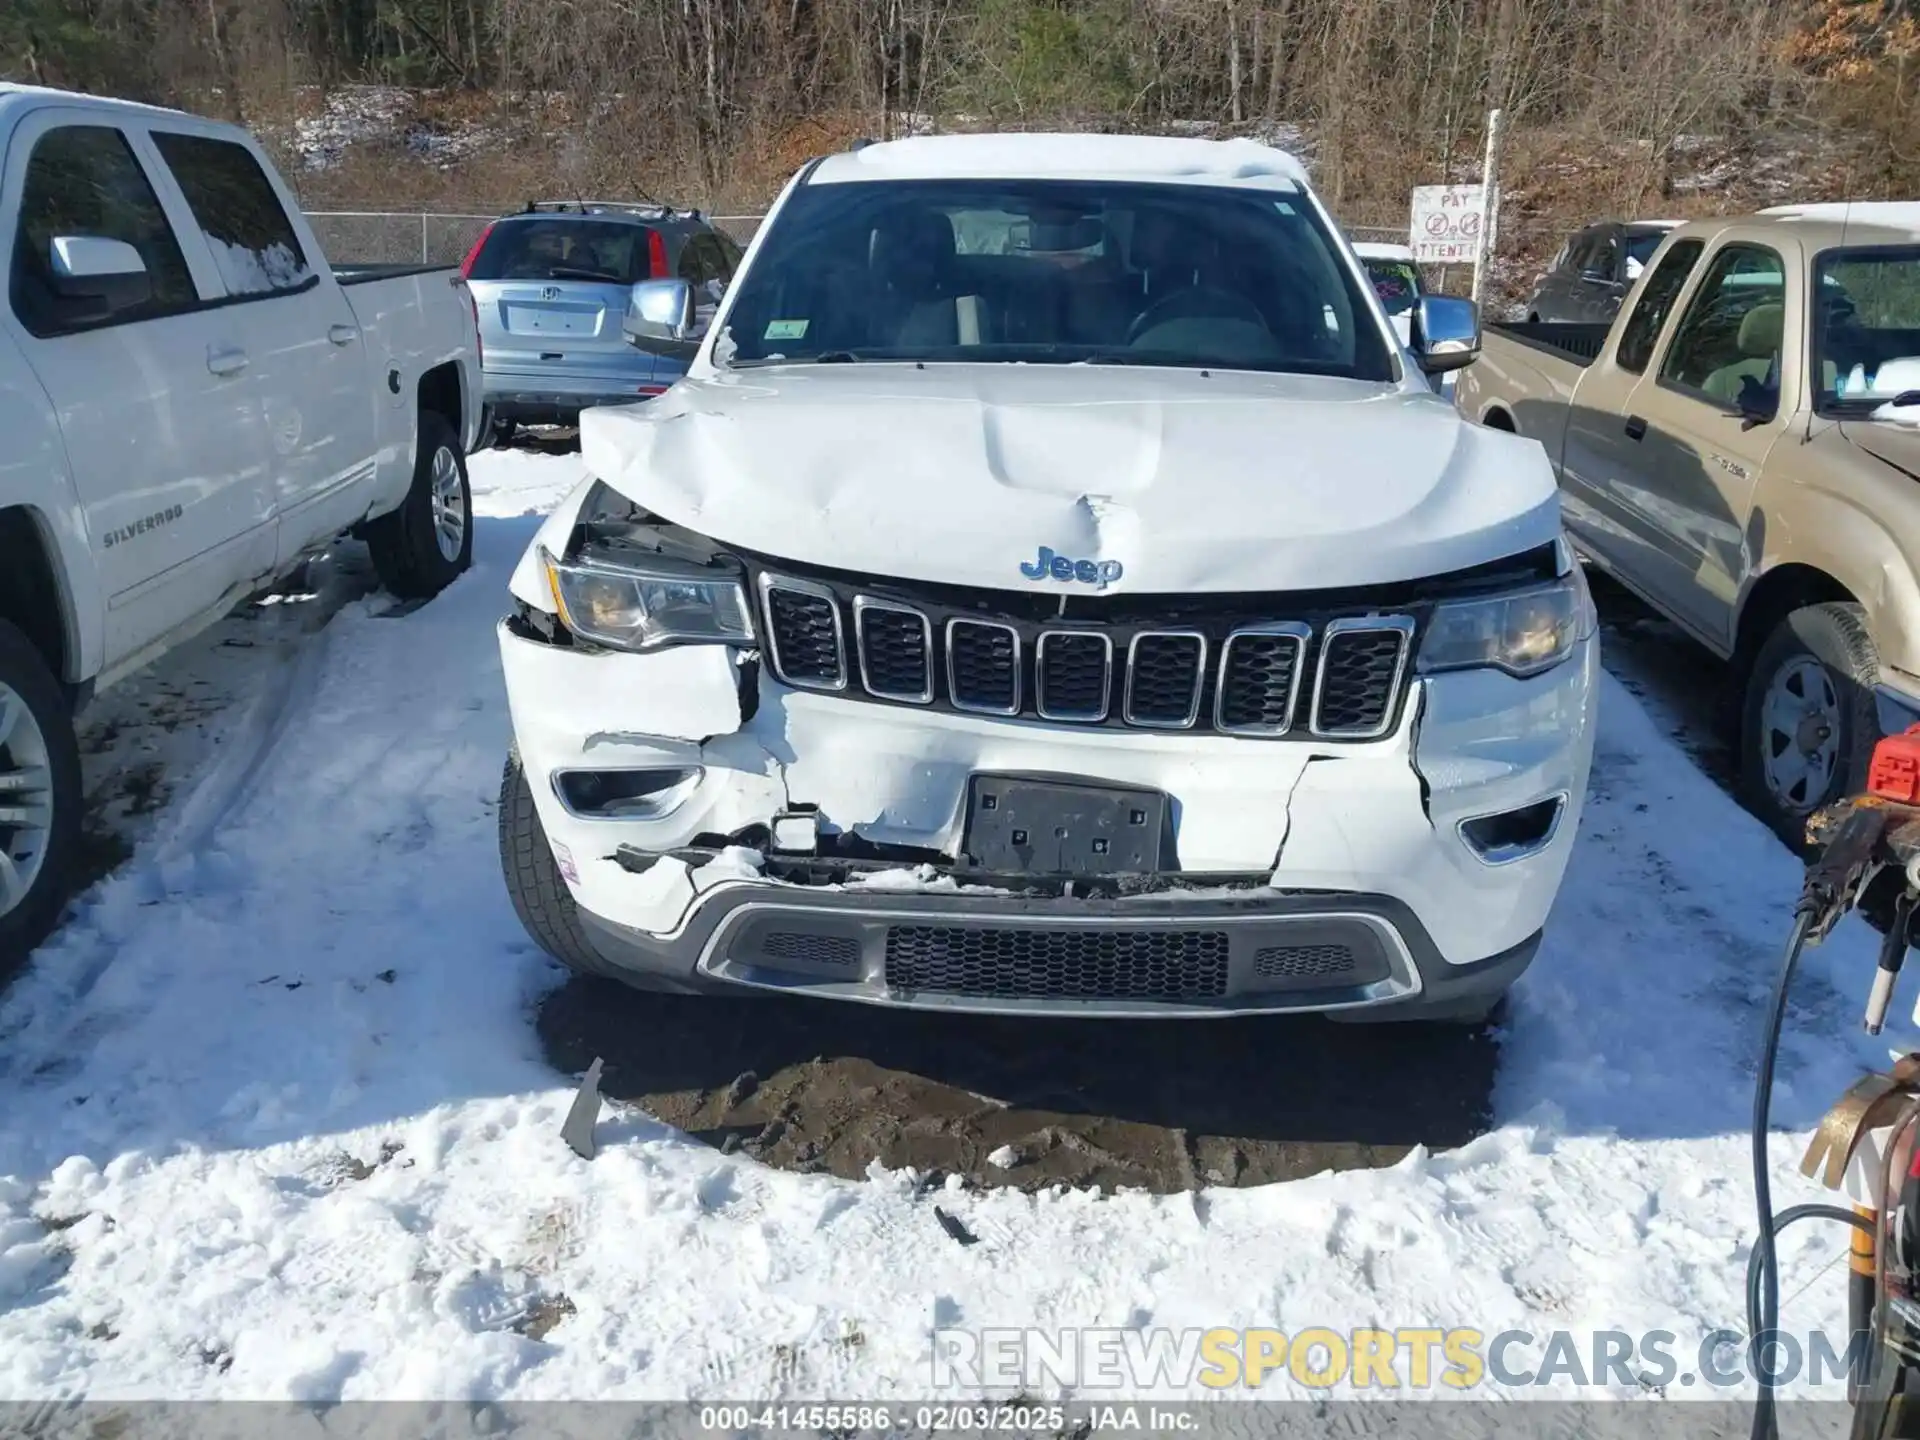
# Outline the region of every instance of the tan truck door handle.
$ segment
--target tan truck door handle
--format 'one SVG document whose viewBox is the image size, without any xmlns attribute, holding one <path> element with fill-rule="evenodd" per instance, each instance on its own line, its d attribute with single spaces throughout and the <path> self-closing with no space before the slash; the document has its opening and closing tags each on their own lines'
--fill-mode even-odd
<svg viewBox="0 0 1920 1440">
<path fill-rule="evenodd" d="M 1630 416 L 1626 418 L 1625 432 L 1630 439 L 1638 441 L 1644 437 L 1647 431 L 1647 422 L 1644 418 L 1637 416 Z"/>
</svg>

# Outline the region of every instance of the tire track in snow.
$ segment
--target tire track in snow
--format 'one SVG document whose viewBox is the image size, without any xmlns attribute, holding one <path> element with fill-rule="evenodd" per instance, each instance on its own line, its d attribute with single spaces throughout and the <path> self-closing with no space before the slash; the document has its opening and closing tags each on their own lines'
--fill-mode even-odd
<svg viewBox="0 0 1920 1440">
<path fill-rule="evenodd" d="M 110 1015 L 91 1013 L 77 1023 L 70 1021 L 112 966 L 126 933 L 125 910 L 168 904 L 193 877 L 200 857 L 228 819 L 240 811 L 256 788 L 299 705 L 312 697 L 327 663 L 329 625 L 345 607 L 368 593 L 367 575 L 330 566 L 311 598 L 313 608 L 259 643 L 276 651 L 276 659 L 263 666 L 253 694 L 236 696 L 232 707 L 242 712 L 220 730 L 218 749 L 190 780 L 188 792 L 162 808 L 160 821 L 124 864 L 71 903 L 62 925 L 40 948 L 5 993 L 0 1012 L 0 1077 L 27 1075 L 54 1082 L 76 1065 L 75 1052 L 96 1044 L 114 1030 Z"/>
</svg>

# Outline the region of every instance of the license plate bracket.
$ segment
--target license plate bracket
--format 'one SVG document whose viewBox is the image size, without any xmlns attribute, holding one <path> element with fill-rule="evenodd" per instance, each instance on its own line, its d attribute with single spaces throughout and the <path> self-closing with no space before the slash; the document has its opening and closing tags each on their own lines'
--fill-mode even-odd
<svg viewBox="0 0 1920 1440">
<path fill-rule="evenodd" d="M 962 848 L 967 864 L 976 869 L 1011 874 L 1088 876 L 1153 873 L 1168 868 L 1170 804 L 1165 792 L 1041 777 L 979 773 L 971 776 Z"/>
</svg>

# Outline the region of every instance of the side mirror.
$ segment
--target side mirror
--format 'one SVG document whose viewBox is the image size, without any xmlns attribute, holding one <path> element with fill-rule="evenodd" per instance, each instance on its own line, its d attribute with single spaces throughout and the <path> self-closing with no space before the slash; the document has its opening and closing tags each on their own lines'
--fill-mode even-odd
<svg viewBox="0 0 1920 1440">
<path fill-rule="evenodd" d="M 92 236 L 56 236 L 50 243 L 51 285 L 70 321 L 97 321 L 146 302 L 152 295 L 151 279 L 139 251 L 124 241 Z"/>
<path fill-rule="evenodd" d="M 699 321 L 697 300 L 693 286 L 683 278 L 641 281 L 632 287 L 623 323 L 623 333 L 628 343 L 648 353 L 678 357 L 690 355 L 703 338 L 704 328 Z"/>
<path fill-rule="evenodd" d="M 1742 377 L 1741 389 L 1735 399 L 1734 408 L 1741 421 L 1741 430 L 1745 432 L 1771 422 L 1778 413 L 1779 392 L 1749 375 Z"/>
<path fill-rule="evenodd" d="M 1423 373 L 1433 375 L 1464 368 L 1478 358 L 1481 343 L 1477 307 L 1472 301 L 1453 297 L 1429 294 L 1421 297 L 1412 314 L 1410 347 Z"/>
</svg>

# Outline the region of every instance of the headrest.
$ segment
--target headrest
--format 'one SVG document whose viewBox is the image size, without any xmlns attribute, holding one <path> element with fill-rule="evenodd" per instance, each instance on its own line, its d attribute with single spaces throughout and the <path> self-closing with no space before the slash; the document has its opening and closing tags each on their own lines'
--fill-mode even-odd
<svg viewBox="0 0 1920 1440">
<path fill-rule="evenodd" d="M 1737 336 L 1738 349 L 1742 355 L 1751 358 L 1768 358 L 1780 353 L 1782 345 L 1784 314 L 1783 304 L 1779 302 L 1765 302 L 1754 307 L 1743 317 Z"/>
<path fill-rule="evenodd" d="M 925 210 L 909 210 L 883 215 L 872 232 L 869 251 L 869 263 L 874 270 L 893 275 L 938 275 L 957 254 L 953 224 L 944 214 Z"/>
<path fill-rule="evenodd" d="M 1146 210 L 1136 216 L 1131 235 L 1130 256 L 1135 269 L 1150 270 L 1165 267 L 1193 267 L 1202 248 L 1200 237 L 1177 217 L 1164 211 Z"/>
</svg>

